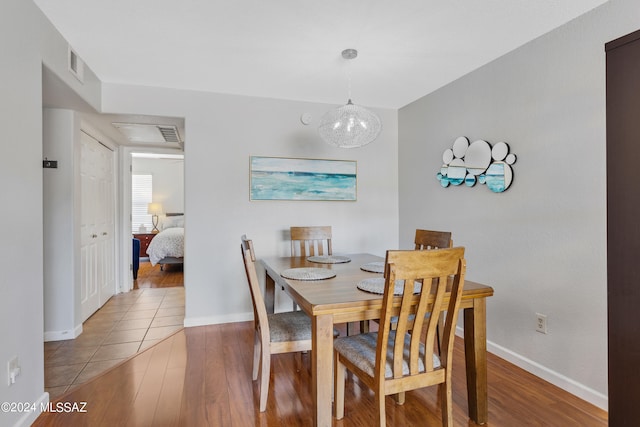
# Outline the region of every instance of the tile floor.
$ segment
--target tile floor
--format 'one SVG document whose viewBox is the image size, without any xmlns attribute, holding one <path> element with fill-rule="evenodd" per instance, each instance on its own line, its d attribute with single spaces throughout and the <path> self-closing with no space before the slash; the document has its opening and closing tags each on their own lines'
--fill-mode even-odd
<svg viewBox="0 0 640 427">
<path fill-rule="evenodd" d="M 45 390 L 50 393 L 50 399 L 55 399 L 76 385 L 80 384 L 114 366 L 127 358 L 170 335 L 183 327 L 184 313 L 184 287 L 173 287 L 171 288 L 151 288 L 135 289 L 128 293 L 115 295 L 100 309 L 83 324 L 83 332 L 75 340 L 44 342 L 45 378 Z"/>
</svg>

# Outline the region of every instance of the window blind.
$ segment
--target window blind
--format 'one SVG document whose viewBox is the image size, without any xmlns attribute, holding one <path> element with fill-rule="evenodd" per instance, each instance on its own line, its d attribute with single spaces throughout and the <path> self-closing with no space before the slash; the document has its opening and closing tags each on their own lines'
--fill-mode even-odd
<svg viewBox="0 0 640 427">
<path fill-rule="evenodd" d="M 150 232 L 153 227 L 152 224 L 152 215 L 148 214 L 147 211 L 148 203 L 152 203 L 152 175 L 136 174 L 132 174 L 132 233 L 138 233 L 141 225 L 146 227 L 147 232 Z"/>
</svg>

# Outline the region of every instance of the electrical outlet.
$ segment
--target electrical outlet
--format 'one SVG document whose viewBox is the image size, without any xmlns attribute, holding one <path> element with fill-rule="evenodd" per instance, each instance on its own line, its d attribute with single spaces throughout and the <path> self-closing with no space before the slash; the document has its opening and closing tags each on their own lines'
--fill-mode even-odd
<svg viewBox="0 0 640 427">
<path fill-rule="evenodd" d="M 547 316 L 543 314 L 537 313 L 536 314 L 536 331 L 545 334 L 547 334 Z"/>
<path fill-rule="evenodd" d="M 10 386 L 16 382 L 16 377 L 21 374 L 21 369 L 19 363 L 18 357 L 14 357 L 14 358 L 7 362 L 7 366 L 8 384 Z"/>
</svg>

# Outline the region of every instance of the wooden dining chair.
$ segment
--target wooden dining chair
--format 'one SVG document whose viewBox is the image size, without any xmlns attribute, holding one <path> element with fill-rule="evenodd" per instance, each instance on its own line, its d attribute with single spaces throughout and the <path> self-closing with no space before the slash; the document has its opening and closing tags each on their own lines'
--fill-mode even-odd
<svg viewBox="0 0 640 427">
<path fill-rule="evenodd" d="M 414 241 L 415 250 L 429 250 L 434 249 L 449 248 L 453 247 L 453 242 L 451 238 L 451 232 L 416 229 Z M 443 326 L 444 318 L 443 314 L 439 315 L 438 340 L 438 348 L 440 348 L 441 333 Z M 395 322 L 395 317 L 392 321 L 393 325 Z"/>
<path fill-rule="evenodd" d="M 254 311 L 254 325 L 255 333 L 254 337 L 253 380 L 257 380 L 260 371 L 260 412 L 264 412 L 266 408 L 270 378 L 271 354 L 311 351 L 311 320 L 303 311 L 297 311 L 268 314 L 259 283 L 255 265 L 255 255 L 252 241 L 243 234 L 241 248 Z"/>
<path fill-rule="evenodd" d="M 307 256 L 324 255 L 332 255 L 332 226 L 309 226 L 299 227 L 295 227 L 290 227 L 291 245 L 291 256 L 299 256 L 303 257 Z M 368 331 L 368 321 L 360 321 L 360 331 Z M 347 335 L 352 334 L 352 329 L 351 325 L 347 325 Z M 293 310 L 297 310 L 297 306 L 295 302 L 293 304 Z"/>
<path fill-rule="evenodd" d="M 332 255 L 332 230 L 331 226 L 292 226 L 290 229 L 291 251 L 291 257 L 298 256 L 302 257 L 320 255 Z M 298 307 L 294 301 L 293 306 L 294 312 Z"/>
<path fill-rule="evenodd" d="M 415 247 L 416 250 L 437 249 L 453 247 L 453 242 L 451 238 L 451 232 L 416 229 L 414 241 Z"/>
<path fill-rule="evenodd" d="M 304 227 L 290 227 L 291 243 L 291 256 L 299 256 L 303 257 L 307 256 L 326 255 L 332 255 L 332 230 L 331 226 L 306 226 Z"/>
<path fill-rule="evenodd" d="M 414 241 L 416 251 L 417 250 L 429 250 L 434 249 L 449 248 L 453 247 L 453 242 L 451 237 L 452 233 L 445 231 L 439 231 L 416 229 Z M 438 331 L 438 349 L 440 349 L 440 343 L 442 336 L 444 317 L 443 313 L 439 314 Z"/>
<path fill-rule="evenodd" d="M 465 271 L 464 247 L 425 251 L 387 251 L 385 270 L 385 283 L 379 331 L 375 332 L 337 338 L 334 342 L 334 402 L 336 419 L 344 418 L 344 397 L 346 370 L 353 372 L 360 380 L 374 391 L 377 414 L 376 426 L 385 426 L 385 395 L 396 395 L 397 404 L 404 404 L 406 391 L 433 385 L 439 386 L 443 426 L 453 426 L 451 372 L 455 331 L 464 283 Z M 435 348 L 438 313 L 446 311 L 444 337 L 440 356 Z M 402 295 L 394 296 L 395 280 L 404 280 Z M 410 324 L 419 330 L 426 329 L 424 343 L 421 339 L 421 334 L 410 334 Z M 398 321 L 395 329 L 391 329 L 391 318 L 398 315 Z M 433 283 L 433 286 L 421 286 L 421 283 Z M 409 317 L 415 312 L 413 322 Z"/>
</svg>

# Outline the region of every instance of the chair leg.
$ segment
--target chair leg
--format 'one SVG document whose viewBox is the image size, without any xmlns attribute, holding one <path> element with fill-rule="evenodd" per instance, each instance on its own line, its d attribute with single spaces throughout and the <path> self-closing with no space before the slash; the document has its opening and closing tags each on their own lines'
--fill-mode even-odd
<svg viewBox="0 0 640 427">
<path fill-rule="evenodd" d="M 259 369 L 260 365 L 261 347 L 260 339 L 258 335 L 258 331 L 256 331 L 254 335 L 254 345 L 253 366 L 252 379 L 255 381 L 258 377 Z"/>
<path fill-rule="evenodd" d="M 369 331 L 369 321 L 360 321 L 359 324 L 360 329 L 360 333 L 368 333 Z M 346 325 L 347 332 L 347 336 L 355 335 L 354 334 L 354 324 L 350 322 L 349 321 Z"/>
<path fill-rule="evenodd" d="M 378 411 L 378 417 L 376 426 L 380 427 L 386 427 L 385 401 L 386 395 L 379 389 L 376 393 L 376 403 Z"/>
<path fill-rule="evenodd" d="M 339 360 L 339 356 L 338 353 L 335 353 L 334 358 L 334 409 L 335 415 L 338 420 L 344 418 L 344 400 L 346 368 Z"/>
<path fill-rule="evenodd" d="M 294 356 L 295 362 L 294 360 L 296 371 L 296 372 L 300 372 L 302 365 L 302 352 L 295 352 Z"/>
<path fill-rule="evenodd" d="M 393 395 L 394 397 L 394 399 L 397 405 L 403 405 L 405 402 L 405 393 L 407 393 L 403 391 Z"/>
<path fill-rule="evenodd" d="M 439 384 L 440 397 L 441 403 L 442 423 L 443 427 L 453 427 L 453 418 L 452 397 L 451 382 L 450 380 L 443 383 Z"/>
<path fill-rule="evenodd" d="M 264 412 L 266 408 L 268 393 L 270 378 L 270 352 L 268 348 L 262 348 L 262 353 L 260 391 L 260 412 Z"/>
<path fill-rule="evenodd" d="M 360 325 L 361 333 L 368 333 L 369 331 L 369 321 L 367 320 L 363 320 L 365 321 L 360 321 Z"/>
</svg>

